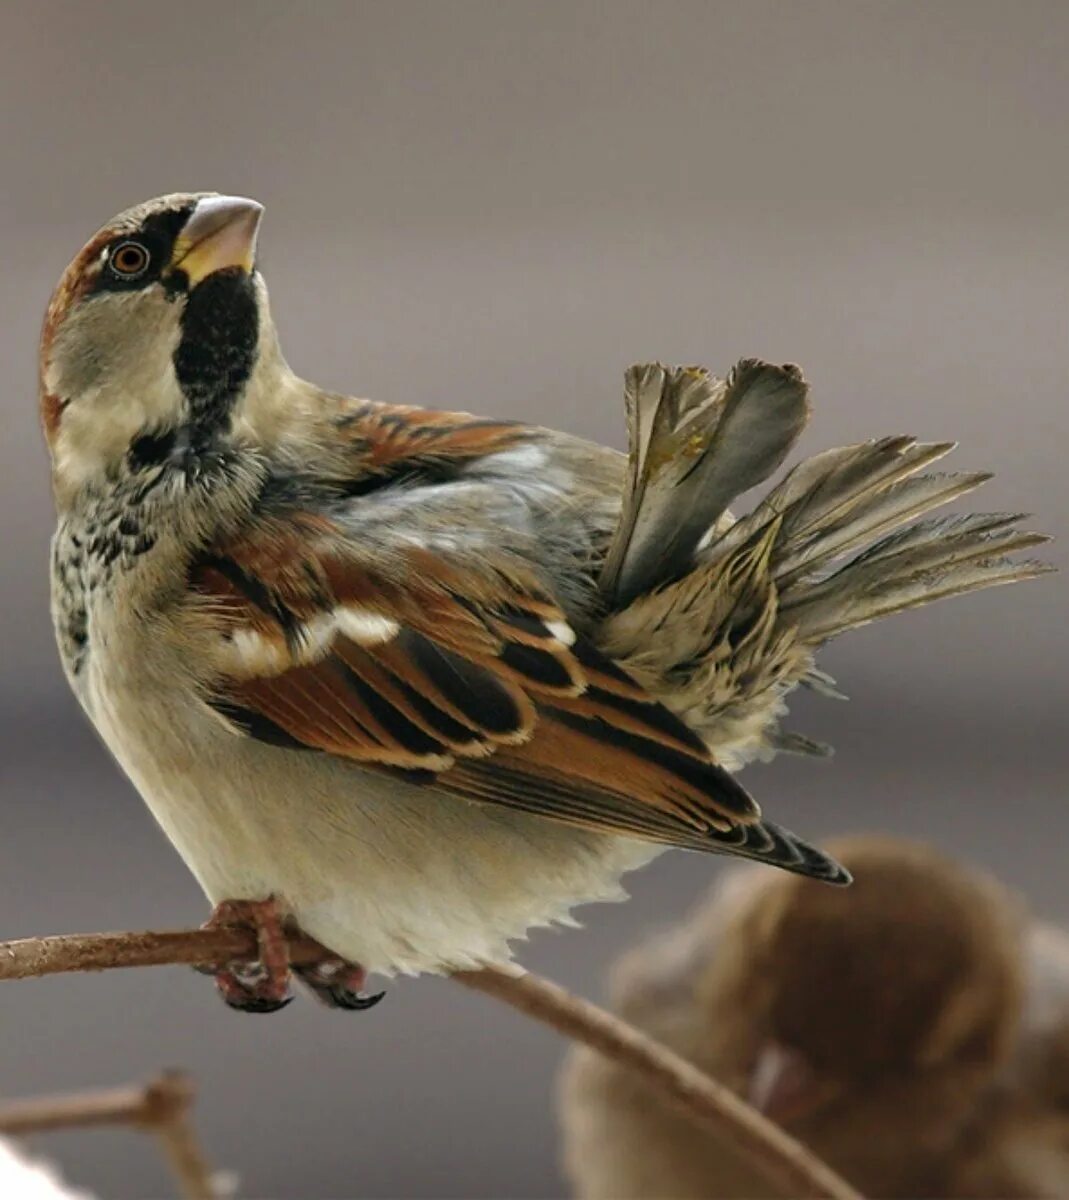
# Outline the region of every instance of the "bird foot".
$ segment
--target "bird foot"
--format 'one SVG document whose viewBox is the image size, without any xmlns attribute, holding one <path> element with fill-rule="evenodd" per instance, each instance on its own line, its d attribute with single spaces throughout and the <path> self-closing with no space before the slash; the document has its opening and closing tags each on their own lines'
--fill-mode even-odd
<svg viewBox="0 0 1069 1200">
<path fill-rule="evenodd" d="M 324 957 L 315 963 L 298 965 L 294 969 L 296 974 L 318 1000 L 328 1007 L 353 1011 L 369 1009 L 381 1001 L 386 992 L 368 994 L 363 990 L 366 983 L 366 970 L 325 950 Z"/>
<path fill-rule="evenodd" d="M 224 901 L 216 905 L 204 929 L 239 926 L 253 929 L 257 937 L 258 957 L 252 960 L 237 960 L 205 967 L 205 972 L 213 975 L 218 990 L 227 1006 L 243 1012 L 264 1013 L 277 1012 L 292 1001 L 287 937 L 274 896 L 260 901 Z"/>
<path fill-rule="evenodd" d="M 252 929 L 257 936 L 258 956 L 254 959 L 206 965 L 197 969 L 213 976 L 224 1003 L 239 1011 L 258 1013 L 276 1012 L 292 1001 L 288 936 L 304 936 L 294 927 L 284 925 L 275 897 L 257 901 L 224 901 L 217 905 L 202 929 L 239 926 Z M 363 968 L 320 946 L 322 957 L 292 967 L 293 971 L 321 1003 L 336 1009 L 361 1010 L 373 1007 L 383 998 L 385 992 L 369 995 L 364 992 L 366 973 Z"/>
</svg>

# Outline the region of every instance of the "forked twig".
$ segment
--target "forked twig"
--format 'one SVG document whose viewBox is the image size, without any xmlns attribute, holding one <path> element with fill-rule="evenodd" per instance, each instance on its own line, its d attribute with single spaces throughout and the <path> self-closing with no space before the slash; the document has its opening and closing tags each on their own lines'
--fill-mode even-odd
<svg viewBox="0 0 1069 1200">
<path fill-rule="evenodd" d="M 466 987 L 486 993 L 640 1073 L 651 1087 L 699 1124 L 725 1135 L 752 1164 L 787 1195 L 838 1200 L 861 1200 L 856 1191 L 802 1145 L 689 1062 L 615 1016 L 537 976 L 490 967 L 481 970 L 457 972 L 453 978 Z M 171 964 L 201 964 L 256 957 L 257 949 L 254 932 L 236 927 L 189 931 L 71 935 L 0 942 L 0 981 L 66 972 Z M 321 945 L 296 937 L 289 942 L 291 963 L 314 962 L 322 953 Z"/>
<path fill-rule="evenodd" d="M 168 1071 L 146 1084 L 12 1101 L 0 1105 L 0 1134 L 19 1136 L 62 1129 L 119 1125 L 144 1129 L 156 1137 L 186 1200 L 217 1200 L 212 1173 L 196 1139 L 190 1118 L 195 1088 L 183 1073 Z"/>
</svg>

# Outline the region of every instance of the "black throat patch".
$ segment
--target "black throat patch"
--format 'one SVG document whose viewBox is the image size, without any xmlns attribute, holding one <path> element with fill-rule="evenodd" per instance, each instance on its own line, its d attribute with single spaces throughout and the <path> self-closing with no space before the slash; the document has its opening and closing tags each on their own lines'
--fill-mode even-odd
<svg viewBox="0 0 1069 1200">
<path fill-rule="evenodd" d="M 212 273 L 190 292 L 181 321 L 181 338 L 174 355 L 174 364 L 179 384 L 190 405 L 189 447 L 195 451 L 206 448 L 228 427 L 232 408 L 250 375 L 256 359 L 259 333 L 259 317 L 253 278 L 240 268 L 229 268 Z"/>
</svg>

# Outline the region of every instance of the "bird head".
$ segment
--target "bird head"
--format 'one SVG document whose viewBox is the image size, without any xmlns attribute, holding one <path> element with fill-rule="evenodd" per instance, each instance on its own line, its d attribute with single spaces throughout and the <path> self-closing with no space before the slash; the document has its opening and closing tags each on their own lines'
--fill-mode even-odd
<svg viewBox="0 0 1069 1200">
<path fill-rule="evenodd" d="M 854 874 L 855 884 L 845 896 L 791 877 L 762 880 L 735 913 L 703 985 L 707 1003 L 715 1010 L 728 992 L 749 1005 L 754 1041 L 748 1069 L 748 1096 L 755 1105 L 784 1124 L 805 1119 L 836 1103 L 852 1104 L 878 1087 L 922 1079 L 985 1077 L 1008 1057 L 1021 1005 L 1020 912 L 1015 898 L 989 877 L 953 862 L 924 845 L 883 837 L 843 839 L 829 849 Z"/>
<path fill-rule="evenodd" d="M 277 350 L 264 285 L 256 269 L 256 239 L 263 208 L 253 200 L 201 193 L 167 195 L 127 210 L 105 225 L 83 248 L 65 270 L 48 306 L 40 346 L 40 404 L 58 495 L 113 477 L 132 456 L 155 457 L 195 452 L 228 436 L 236 405 L 271 373 L 286 369 Z"/>
</svg>

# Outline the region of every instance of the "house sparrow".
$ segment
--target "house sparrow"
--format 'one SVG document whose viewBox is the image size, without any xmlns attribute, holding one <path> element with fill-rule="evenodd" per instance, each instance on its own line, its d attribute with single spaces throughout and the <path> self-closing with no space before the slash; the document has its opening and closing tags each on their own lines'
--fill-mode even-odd
<svg viewBox="0 0 1069 1200">
<path fill-rule="evenodd" d="M 800 370 L 745 360 L 723 382 L 698 369 L 635 368 L 627 375 L 631 457 L 528 424 L 344 398 L 296 378 L 282 357 L 254 252 L 261 205 L 212 193 L 165 196 L 126 211 L 96 234 L 65 271 L 47 311 L 40 351 L 40 397 L 59 518 L 53 545 L 53 613 L 66 673 L 84 709 L 216 907 L 214 921 L 250 921 L 261 938 L 258 962 L 220 966 L 216 976 L 228 1003 L 263 1012 L 289 996 L 284 933 L 298 928 L 325 948 L 303 977 L 327 1003 L 361 1007 L 363 973 L 444 971 L 508 959 L 508 940 L 568 916 L 574 904 L 622 898 L 619 877 L 671 846 L 742 855 L 838 884 L 848 877 L 834 861 L 768 821 L 729 770 L 778 748 L 818 749 L 778 728 L 785 693 L 799 683 L 830 689 L 812 655 L 833 634 L 928 599 L 1028 577 L 1044 568 L 1005 555 L 1041 540 L 1004 515 L 913 521 L 986 477 L 918 473 L 950 449 L 896 436 L 828 452 L 797 466 L 754 512 L 734 523 L 726 505 L 779 467 L 809 415 Z"/>
<path fill-rule="evenodd" d="M 798 888 L 793 880 L 739 873 L 681 928 L 626 955 L 614 974 L 614 1005 L 620 1013 L 714 1075 L 794 1134 L 863 1193 L 874 1198 L 1068 1194 L 1069 1175 L 1058 1192 L 958 1190 L 994 1180 L 993 1133 L 1020 1129 L 1019 1115 L 1033 1104 L 1010 1079 L 1021 1056 L 1023 998 L 1031 988 L 1021 949 L 1027 919 L 1022 903 L 993 879 L 914 842 L 873 836 L 835 841 L 829 848 L 854 875 L 855 885 L 843 903 L 824 889 Z M 573 1052 L 563 1077 L 561 1108 L 569 1175 L 582 1200 L 779 1196 L 731 1149 L 655 1101 L 627 1071 L 585 1050 Z"/>
</svg>

